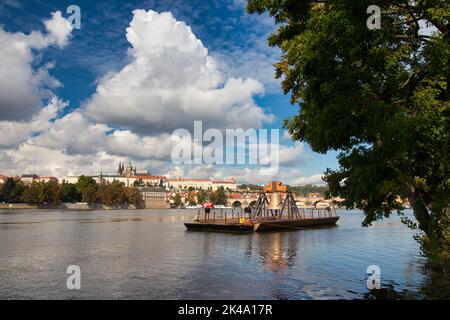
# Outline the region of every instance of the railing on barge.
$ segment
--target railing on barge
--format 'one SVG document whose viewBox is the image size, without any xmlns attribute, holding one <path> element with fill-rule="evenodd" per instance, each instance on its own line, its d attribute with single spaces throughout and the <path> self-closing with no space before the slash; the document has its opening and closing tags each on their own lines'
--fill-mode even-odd
<svg viewBox="0 0 450 320">
<path fill-rule="evenodd" d="M 195 221 L 199 223 L 220 224 L 236 224 L 261 221 L 270 219 L 274 220 L 296 220 L 311 219 L 335 217 L 337 216 L 336 210 L 333 208 L 298 208 L 298 218 L 291 215 L 286 215 L 282 217 L 282 219 L 276 216 L 270 218 L 266 216 L 262 218 L 259 216 L 255 218 L 252 212 L 247 212 L 241 208 L 227 209 L 229 208 L 218 208 L 216 209 L 212 209 L 208 212 L 204 209 L 199 209 L 197 213 L 197 217 Z"/>
<path fill-rule="evenodd" d="M 245 210 L 241 208 L 228 209 L 226 208 L 219 208 L 217 209 L 212 209 L 208 212 L 207 210 L 203 209 L 199 209 L 197 213 L 197 217 L 196 222 L 205 223 L 214 223 L 227 224 L 240 223 L 243 219 L 247 220 L 251 219 L 251 212 L 245 212 Z"/>
</svg>

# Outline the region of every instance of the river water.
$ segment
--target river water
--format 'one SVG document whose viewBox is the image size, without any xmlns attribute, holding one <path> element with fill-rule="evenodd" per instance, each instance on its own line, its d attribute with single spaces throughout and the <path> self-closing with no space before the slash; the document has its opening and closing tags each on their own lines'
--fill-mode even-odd
<svg viewBox="0 0 450 320">
<path fill-rule="evenodd" d="M 367 285 L 367 266 L 376 265 L 380 267 L 382 288 L 396 292 L 408 292 L 418 297 L 425 278 L 422 269 L 424 262 L 417 243 L 413 239 L 413 232 L 401 223 L 397 217 L 381 221 L 368 228 L 360 227 L 364 215 L 358 211 L 337 211 L 341 218 L 336 227 L 322 229 L 248 234 L 234 234 L 186 231 L 183 222 L 194 220 L 195 210 L 90 211 L 0 210 L 0 298 L 5 299 L 358 299 L 371 297 Z M 68 290 L 66 283 L 67 279 L 66 268 L 70 265 L 78 265 L 81 271 L 81 290 Z"/>
</svg>

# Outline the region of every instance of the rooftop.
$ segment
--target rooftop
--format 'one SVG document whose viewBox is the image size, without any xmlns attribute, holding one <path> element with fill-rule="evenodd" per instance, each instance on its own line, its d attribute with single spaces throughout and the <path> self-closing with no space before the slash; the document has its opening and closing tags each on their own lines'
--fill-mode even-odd
<svg viewBox="0 0 450 320">
<path fill-rule="evenodd" d="M 140 175 L 133 177 L 137 179 L 148 180 L 166 180 L 168 179 L 164 176 L 160 176 L 146 175 Z"/>
</svg>

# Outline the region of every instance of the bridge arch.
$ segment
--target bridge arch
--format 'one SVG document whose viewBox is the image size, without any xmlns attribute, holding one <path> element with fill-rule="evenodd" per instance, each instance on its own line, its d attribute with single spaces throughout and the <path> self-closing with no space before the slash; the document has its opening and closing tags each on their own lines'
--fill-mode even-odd
<svg viewBox="0 0 450 320">
<path fill-rule="evenodd" d="M 317 208 L 319 207 L 322 208 L 329 207 L 331 206 L 330 202 L 322 199 L 320 200 L 318 200 L 313 203 L 313 206 Z"/>
<path fill-rule="evenodd" d="M 240 201 L 237 200 L 233 202 L 232 205 L 233 208 L 238 208 L 242 207 L 242 205 L 241 201 Z"/>
</svg>

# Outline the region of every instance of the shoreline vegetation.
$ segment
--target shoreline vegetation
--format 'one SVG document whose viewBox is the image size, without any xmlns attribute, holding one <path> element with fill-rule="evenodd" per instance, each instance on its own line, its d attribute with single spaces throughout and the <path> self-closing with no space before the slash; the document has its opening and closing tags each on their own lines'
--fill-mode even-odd
<svg viewBox="0 0 450 320">
<path fill-rule="evenodd" d="M 0 208 L 7 209 L 73 209 L 78 210 L 105 209 L 135 209 L 139 207 L 141 202 L 139 191 L 136 187 L 127 187 L 122 183 L 118 182 L 114 182 L 110 184 L 98 184 L 92 177 L 81 176 L 75 184 L 69 183 L 63 181 L 60 185 L 57 181 L 41 182 L 34 182 L 30 184 L 25 184 L 21 181 L 17 181 L 12 178 L 8 178 L 6 182 L 0 186 Z"/>
<path fill-rule="evenodd" d="M 139 187 L 135 185 L 128 187 L 121 182 L 116 181 L 106 184 L 99 184 L 91 177 L 81 175 L 76 183 L 69 183 L 63 180 L 61 184 L 56 181 L 26 183 L 11 177 L 6 180 L 4 184 L 0 184 L 0 209 L 44 209 L 89 211 L 94 210 L 131 210 L 146 209 L 145 203 L 141 197 Z M 227 201 L 225 191 L 222 187 L 215 191 L 189 189 L 184 192 L 188 192 L 184 204 L 192 206 L 206 202 L 212 202 L 217 205 L 225 205 Z M 329 188 L 325 186 L 317 186 L 308 184 L 303 186 L 288 186 L 291 191 L 301 196 L 305 196 L 310 193 L 315 193 L 325 197 Z M 251 184 L 245 184 L 238 187 L 239 192 L 255 192 L 262 191 L 262 186 Z M 179 208 L 184 206 L 180 190 L 176 192 L 172 199 L 171 208 Z"/>
<path fill-rule="evenodd" d="M 42 204 L 32 205 L 21 203 L 0 203 L 0 209 L 17 210 L 55 210 L 62 211 L 60 210 L 75 211 L 89 211 L 112 210 L 139 210 L 147 208 L 136 207 L 132 205 L 121 205 L 109 206 L 101 204 L 90 204 L 80 202 L 82 203 L 61 203 L 56 205 L 48 204 Z"/>
</svg>

